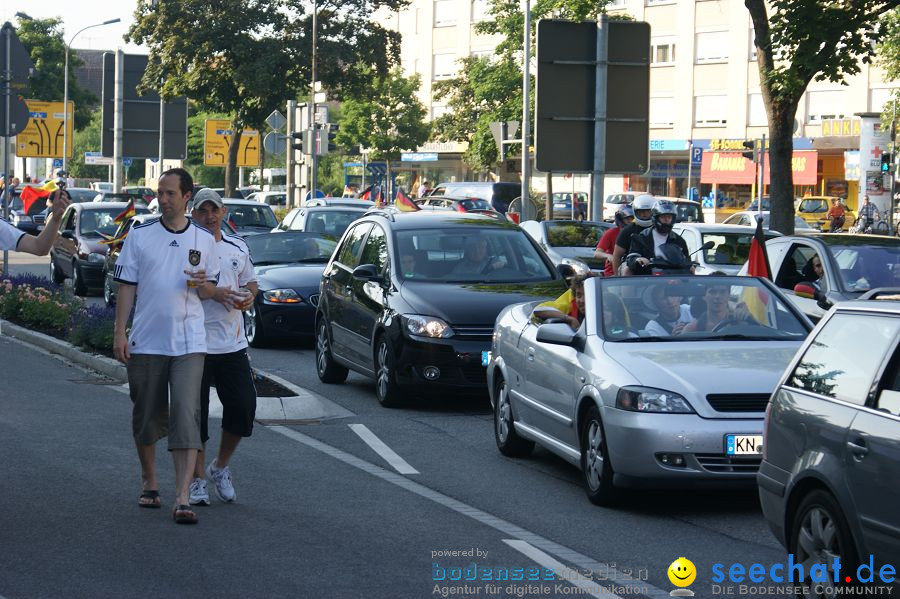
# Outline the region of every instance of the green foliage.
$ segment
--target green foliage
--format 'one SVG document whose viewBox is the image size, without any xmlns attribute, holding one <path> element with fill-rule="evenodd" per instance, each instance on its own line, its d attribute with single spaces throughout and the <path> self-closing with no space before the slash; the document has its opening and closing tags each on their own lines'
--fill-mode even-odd
<svg viewBox="0 0 900 599">
<path fill-rule="evenodd" d="M 878 61 L 885 73 L 884 79 L 891 81 L 900 79 L 900 11 L 892 10 L 884 15 L 881 20 L 883 36 L 877 47 Z M 894 117 L 900 98 L 895 89 L 892 99 L 885 104 L 882 119 L 887 126 Z"/>
<path fill-rule="evenodd" d="M 221 167 L 204 165 L 205 121 L 209 119 L 226 119 L 230 116 L 220 113 L 202 111 L 198 112 L 190 111 L 188 119 L 187 153 L 185 167 L 192 175 L 196 183 L 212 187 L 224 187 L 225 169 Z"/>
<path fill-rule="evenodd" d="M 65 293 L 61 287 L 51 285 L 45 280 L 43 285 L 39 280 L 34 284 L 8 277 L 0 283 L 0 315 L 5 319 L 46 329 L 64 330 L 69 321 L 71 313 L 83 305 L 82 300 Z"/>
<path fill-rule="evenodd" d="M 404 77 L 399 68 L 393 68 L 387 77 L 379 77 L 377 73 L 369 71 L 371 77 L 366 95 L 358 98 L 351 98 L 343 103 L 340 127 L 336 140 L 337 144 L 346 147 L 359 144 L 371 151 L 371 160 L 399 160 L 401 151 L 415 149 L 428 139 L 430 128 L 424 121 L 426 111 L 415 95 L 420 83 L 419 76 Z"/>
<path fill-rule="evenodd" d="M 95 111 L 92 115 L 88 125 L 81 130 L 75 132 L 73 142 L 73 158 L 67 162 L 67 167 L 73 177 L 80 178 L 105 180 L 108 175 L 108 167 L 100 165 L 84 165 L 84 153 L 90 151 L 95 152 L 101 150 L 101 138 L 102 116 L 101 111 Z"/>
<path fill-rule="evenodd" d="M 17 35 L 28 52 L 35 67 L 35 73 L 29 80 L 28 88 L 25 94 L 25 98 L 46 101 L 60 101 L 64 99 L 65 44 L 61 18 L 37 19 L 21 19 L 17 20 Z M 69 100 L 74 102 L 75 107 L 73 128 L 77 130 L 88 126 L 99 99 L 87 90 L 79 86 L 74 75 L 75 69 L 84 63 L 75 52 L 69 52 Z"/>
</svg>

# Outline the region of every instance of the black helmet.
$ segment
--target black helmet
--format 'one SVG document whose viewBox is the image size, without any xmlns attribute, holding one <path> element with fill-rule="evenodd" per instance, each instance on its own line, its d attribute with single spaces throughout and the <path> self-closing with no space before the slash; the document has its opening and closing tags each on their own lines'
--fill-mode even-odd
<svg viewBox="0 0 900 599">
<path fill-rule="evenodd" d="M 657 200 L 652 209 L 652 217 L 653 223 L 657 231 L 662 234 L 667 234 L 672 231 L 672 226 L 677 218 L 677 214 L 675 206 L 673 202 L 666 200 Z M 667 224 L 662 223 L 659 221 L 659 217 L 664 214 L 668 214 L 672 215 L 672 222 Z"/>
<path fill-rule="evenodd" d="M 620 227 L 624 227 L 626 218 L 634 218 L 634 211 L 631 205 L 623 204 L 616 212 L 614 216 L 615 224 Z"/>
</svg>

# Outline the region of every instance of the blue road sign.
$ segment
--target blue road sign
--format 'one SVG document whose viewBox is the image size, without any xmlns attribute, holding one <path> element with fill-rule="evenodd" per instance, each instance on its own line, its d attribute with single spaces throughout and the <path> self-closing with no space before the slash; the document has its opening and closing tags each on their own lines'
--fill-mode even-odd
<svg viewBox="0 0 900 599">
<path fill-rule="evenodd" d="M 123 165 L 125 168 L 129 168 L 132 164 L 132 159 L 130 158 L 123 158 Z"/>
<path fill-rule="evenodd" d="M 60 158 L 54 158 L 52 163 L 52 167 L 53 169 L 57 169 L 62 168 L 63 164 L 63 160 Z"/>
<path fill-rule="evenodd" d="M 316 188 L 315 193 L 315 198 L 324 198 L 325 196 L 324 192 Z M 311 199 L 311 193 L 307 192 L 304 198 L 304 202 Z"/>
<path fill-rule="evenodd" d="M 693 166 L 700 166 L 702 163 L 702 159 L 703 149 L 699 147 L 694 146 L 691 150 L 691 161 Z"/>
</svg>

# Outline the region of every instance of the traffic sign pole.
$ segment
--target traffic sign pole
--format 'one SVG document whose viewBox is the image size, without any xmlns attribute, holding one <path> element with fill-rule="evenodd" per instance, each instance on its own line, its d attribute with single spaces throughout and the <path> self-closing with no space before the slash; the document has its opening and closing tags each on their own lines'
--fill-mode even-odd
<svg viewBox="0 0 900 599">
<path fill-rule="evenodd" d="M 5 60 L 3 79 L 5 83 L 4 88 L 5 117 L 4 132 L 11 136 L 10 131 L 10 100 L 12 92 L 11 53 L 11 40 L 12 32 L 11 28 L 4 28 Z M 9 160 L 9 137 L 4 137 L 4 165 L 3 216 L 6 221 L 9 216 L 10 193 Z M 8 250 L 3 249 L 3 275 L 6 276 L 8 272 Z"/>
<path fill-rule="evenodd" d="M 606 14 L 602 14 L 598 23 L 596 42 L 595 108 L 594 141 L 591 204 L 591 219 L 598 222 L 603 220 L 603 203 L 606 145 L 607 111 L 606 107 L 607 79 L 608 18 Z"/>
</svg>

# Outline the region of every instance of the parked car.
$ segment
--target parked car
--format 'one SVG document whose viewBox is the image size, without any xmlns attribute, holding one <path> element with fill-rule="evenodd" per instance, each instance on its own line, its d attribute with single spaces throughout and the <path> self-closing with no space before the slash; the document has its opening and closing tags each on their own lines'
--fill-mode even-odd
<svg viewBox="0 0 900 599">
<path fill-rule="evenodd" d="M 143 199 L 144 203 L 148 205 L 152 200 L 156 198 L 156 192 L 150 188 L 145 186 L 126 186 L 122 188 L 122 192 L 134 195 L 138 195 Z"/>
<path fill-rule="evenodd" d="M 292 209 L 287 213 L 282 221 L 272 232 L 287 231 L 306 231 L 320 234 L 335 241 L 339 240 L 351 223 L 365 215 L 368 208 L 357 206 L 311 206 Z"/>
<path fill-rule="evenodd" d="M 394 209 L 376 210 L 351 225 L 344 235 L 324 271 L 316 320 L 316 366 L 319 379 L 326 383 L 343 383 L 350 369 L 375 379 L 377 400 L 385 407 L 397 406 L 412 392 L 430 396 L 439 393 L 484 393 L 486 380 L 485 365 L 497 315 L 506 305 L 532 298 L 555 298 L 565 290 L 565 282 L 549 259 L 522 229 L 505 219 L 485 215 L 438 211 L 401 212 Z"/>
<path fill-rule="evenodd" d="M 254 201 L 234 198 L 223 198 L 223 202 L 228 210 L 227 220 L 235 229 L 240 237 L 270 232 L 278 223 L 271 206 Z"/>
<path fill-rule="evenodd" d="M 633 201 L 635 197 L 648 193 L 645 191 L 627 191 L 608 195 L 604 203 L 603 210 L 603 220 L 613 222 L 616 211 L 624 204 L 630 205 Z"/>
<path fill-rule="evenodd" d="M 575 192 L 575 202 L 573 211 L 572 193 L 559 192 L 553 194 L 553 218 L 567 220 L 585 220 L 589 217 L 587 213 L 588 207 L 588 194 L 581 192 Z"/>
<path fill-rule="evenodd" d="M 243 190 L 248 188 L 235 188 L 232 193 L 229 197 L 233 199 L 250 199 L 245 194 Z M 224 188 L 211 188 L 215 191 L 221 196 L 219 197 L 225 198 L 225 192 Z"/>
<path fill-rule="evenodd" d="M 698 263 L 694 274 L 704 275 L 719 271 L 731 275 L 736 275 L 749 257 L 750 245 L 755 232 L 755 227 L 722 224 L 702 223 L 677 223 L 672 229 L 685 240 L 692 259 Z M 767 239 L 780 236 L 779 232 L 766 230 L 764 234 Z M 701 251 L 702 246 L 709 242 L 713 242 L 712 247 Z"/>
<path fill-rule="evenodd" d="M 312 198 L 305 201 L 303 205 L 308 207 L 313 206 L 347 206 L 371 208 L 376 206 L 374 201 L 355 198 L 333 197 L 322 197 L 320 198 Z"/>
<path fill-rule="evenodd" d="M 114 184 L 111 182 L 93 182 L 89 184 L 91 189 L 97 192 L 114 192 Z"/>
<path fill-rule="evenodd" d="M 580 468 L 589 500 L 602 505 L 614 503 L 622 486 L 656 487 L 705 485 L 753 486 L 761 458 L 764 409 L 780 375 L 813 326 L 769 281 L 757 278 L 714 275 L 705 277 L 664 276 L 589 278 L 585 283 L 585 318 L 577 332 L 565 323 L 536 323 L 531 317 L 534 301 L 507 307 L 497 317 L 487 374 L 495 424 L 495 440 L 501 454 L 516 457 L 527 456 L 537 444 Z M 671 303 L 682 316 L 689 312 L 688 303 L 709 323 L 706 303 L 727 307 L 753 300 L 762 309 L 755 318 L 741 320 L 727 316 L 711 330 L 662 334 L 653 329 L 661 301 Z"/>
<path fill-rule="evenodd" d="M 662 200 L 669 201 L 675 204 L 676 210 L 677 222 L 685 222 L 689 223 L 700 222 L 704 222 L 702 206 L 699 202 L 682 198 L 662 196 L 653 196 L 655 200 Z"/>
<path fill-rule="evenodd" d="M 102 273 L 103 281 L 103 297 L 107 306 L 115 306 L 119 283 L 114 279 L 115 265 L 122 248 L 122 243 L 103 244 L 107 249 Z M 133 226 L 155 219 L 159 219 L 161 215 L 144 210 L 138 210 L 136 214 L 118 225 L 118 227 L 112 235 L 116 239 L 124 239 Z M 232 235 L 236 234 L 235 230 L 223 220 L 222 227 L 222 233 Z"/>
<path fill-rule="evenodd" d="M 756 227 L 756 220 L 759 213 L 755 211 L 741 211 L 732 214 L 722 222 L 725 224 L 747 226 Z M 795 216 L 795 233 L 800 234 L 806 234 L 816 232 L 807 222 L 798 216 Z M 763 225 L 764 229 L 769 229 L 770 215 L 769 211 L 763 211 L 761 214 L 763 221 Z"/>
<path fill-rule="evenodd" d="M 602 272 L 606 261 L 594 258 L 594 251 L 602 235 L 615 225 L 604 222 L 563 220 L 555 221 L 527 221 L 519 225 L 546 252 L 555 265 L 568 264 L 578 273 L 590 270 Z"/>
<path fill-rule="evenodd" d="M 29 186 L 24 185 L 10 189 L 9 202 L 9 222 L 20 230 L 35 235 L 44 228 L 34 221 L 42 210 L 46 210 L 46 202 L 43 200 L 38 200 L 32 203 L 27 214 L 24 209 L 24 205 L 21 198 L 21 193 L 24 188 Z M 2 211 L 0 211 L 0 216 L 2 216 Z"/>
<path fill-rule="evenodd" d="M 252 307 L 244 312 L 245 330 L 247 339 L 251 346 L 258 347 L 269 339 L 277 337 L 291 337 L 312 338 L 315 334 L 315 317 L 323 271 L 337 244 L 335 240 L 311 232 L 290 231 L 283 233 L 266 233 L 250 236 L 246 238 L 258 280 L 259 292 Z"/>
<path fill-rule="evenodd" d="M 453 210 L 459 212 L 495 212 L 488 201 L 480 198 L 451 198 L 439 196 L 428 196 L 424 198 L 415 200 L 416 204 L 422 208 L 431 209 Z"/>
<path fill-rule="evenodd" d="M 121 192 L 117 193 L 113 192 L 98 192 L 92 201 L 97 203 L 106 202 L 128 202 L 133 200 L 135 202 L 135 206 L 141 206 L 149 209 L 149 204 L 145 199 L 143 195 L 131 192 Z"/>
<path fill-rule="evenodd" d="M 104 284 L 104 265 L 106 260 L 107 246 L 100 243 L 104 238 L 103 234 L 113 236 L 120 226 L 113 221 L 128 205 L 124 202 L 87 202 L 70 205 L 66 210 L 59 225 L 59 233 L 50 251 L 49 259 L 51 280 L 56 283 L 62 283 L 67 277 L 72 279 L 74 294 L 84 296 L 91 290 L 102 288 Z M 145 213 L 149 212 L 145 207 L 135 207 L 136 213 Z"/>
<path fill-rule="evenodd" d="M 763 460 L 758 475 L 759 493 L 763 514 L 772 532 L 792 556 L 795 563 L 804 563 L 808 570 L 819 563 L 831 582 L 835 560 L 839 560 L 841 571 L 855 577 L 858 565 L 874 562 L 873 575 L 877 575 L 882 565 L 900 563 L 900 510 L 896 509 L 900 488 L 900 360 L 900 301 L 895 293 L 893 301 L 864 300 L 838 304 L 819 324 L 784 372 L 766 411 Z"/>
<path fill-rule="evenodd" d="M 900 239 L 893 237 L 836 233 L 805 236 L 783 236 L 768 240 L 766 246 L 770 268 L 776 285 L 813 321 L 818 321 L 826 312 L 830 304 L 859 298 L 865 292 L 880 287 L 900 287 Z M 820 258 L 824 273 L 817 277 L 810 267 L 815 256 Z M 821 292 L 822 298 L 808 297 L 811 282 L 816 291 Z M 740 272 L 745 273 L 747 269 L 746 264 Z"/>
<path fill-rule="evenodd" d="M 283 207 L 287 205 L 287 195 L 285 191 L 257 191 L 249 194 L 245 198 L 251 201 L 255 201 L 272 206 Z"/>
<path fill-rule="evenodd" d="M 831 226 L 831 219 L 827 216 L 832 204 L 832 200 L 840 200 L 840 198 L 833 196 L 809 196 L 801 199 L 795 209 L 796 215 L 805 220 L 810 227 L 823 231 L 829 231 Z M 856 218 L 854 212 L 844 205 L 845 219 L 842 230 L 846 231 L 852 226 Z"/>
<path fill-rule="evenodd" d="M 489 202 L 493 210 L 505 215 L 511 201 L 521 195 L 521 187 L 519 183 L 505 182 L 448 182 L 437 185 L 427 196 L 443 196 L 453 198 L 479 198 Z"/>
</svg>

